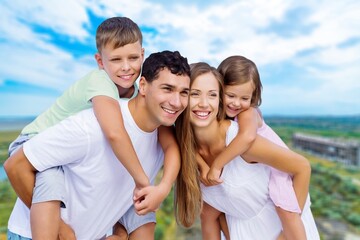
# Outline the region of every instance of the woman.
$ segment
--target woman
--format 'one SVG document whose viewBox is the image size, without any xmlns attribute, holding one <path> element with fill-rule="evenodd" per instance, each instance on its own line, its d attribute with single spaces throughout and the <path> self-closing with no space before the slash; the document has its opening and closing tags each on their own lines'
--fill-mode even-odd
<svg viewBox="0 0 360 240">
<path fill-rule="evenodd" d="M 225 213 L 231 240 L 242 239 L 278 239 L 281 235 L 281 224 L 273 203 L 269 197 L 268 187 L 270 175 L 270 166 L 274 167 L 293 175 L 299 174 L 297 170 L 299 161 L 303 163 L 303 157 L 287 149 L 282 148 L 257 135 L 252 147 L 241 157 L 239 156 L 223 167 L 222 176 L 223 184 L 209 187 L 201 186 L 202 197 L 205 202 L 205 207 L 208 204 L 217 209 L 217 213 L 207 219 L 207 224 L 214 224 L 210 227 L 220 229 L 216 221 L 221 211 Z M 179 117 L 175 125 L 184 163 L 181 169 L 182 173 L 178 177 L 176 190 L 177 216 L 180 222 L 186 222 L 186 217 L 182 212 L 184 199 L 193 198 L 195 204 L 199 202 L 198 192 L 190 192 L 183 188 L 182 182 L 187 181 L 186 177 L 194 180 L 198 175 L 195 157 L 198 152 L 210 167 L 212 162 L 219 153 L 224 150 L 236 135 L 238 130 L 238 123 L 228 120 L 224 120 L 223 99 L 223 84 L 221 75 L 215 69 L 204 63 L 197 63 L 192 66 L 191 73 L 191 86 L 189 106 L 184 114 Z M 319 239 L 315 223 L 311 213 L 308 200 L 302 214 L 302 218 L 308 239 Z M 220 235 L 210 236 L 214 239 L 220 239 Z"/>
</svg>

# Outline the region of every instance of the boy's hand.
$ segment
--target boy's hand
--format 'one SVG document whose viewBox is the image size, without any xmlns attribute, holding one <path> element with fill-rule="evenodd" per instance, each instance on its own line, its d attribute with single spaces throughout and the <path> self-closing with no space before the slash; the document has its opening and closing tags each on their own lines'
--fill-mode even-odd
<svg viewBox="0 0 360 240">
<path fill-rule="evenodd" d="M 220 179 L 221 171 L 221 169 L 218 169 L 214 167 L 210 167 L 210 169 L 207 175 L 207 179 L 210 186 L 221 184 L 223 181 L 224 180 Z"/>
<path fill-rule="evenodd" d="M 59 240 L 76 240 L 75 232 L 73 230 L 70 226 L 71 225 L 66 224 L 63 220 L 60 220 L 59 235 Z"/>
<path fill-rule="evenodd" d="M 160 184 L 157 186 L 149 186 L 142 189 L 137 192 L 134 196 L 134 206 L 135 210 L 138 215 L 144 215 L 150 212 L 155 212 L 160 206 L 160 205 L 170 191 L 171 187 L 170 189 Z"/>
<path fill-rule="evenodd" d="M 142 183 L 138 182 L 135 181 L 135 180 L 134 178 L 135 183 L 135 188 L 133 192 L 133 196 L 138 196 L 138 195 L 141 196 L 141 194 L 139 195 L 138 192 L 142 189 L 151 185 L 150 184 L 148 177 L 144 178 Z M 134 197 L 134 201 L 138 201 L 140 199 L 135 199 Z"/>
</svg>

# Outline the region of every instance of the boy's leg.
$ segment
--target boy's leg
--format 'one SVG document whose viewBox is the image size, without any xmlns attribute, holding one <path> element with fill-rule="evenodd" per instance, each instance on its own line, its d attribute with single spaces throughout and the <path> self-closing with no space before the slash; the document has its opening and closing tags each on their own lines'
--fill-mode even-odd
<svg viewBox="0 0 360 240">
<path fill-rule="evenodd" d="M 31 238 L 27 238 L 20 235 L 12 232 L 9 230 L 8 229 L 7 235 L 7 239 L 10 240 L 31 240 Z"/>
<path fill-rule="evenodd" d="M 108 240 L 112 239 L 116 240 L 114 239 L 123 240 L 128 240 L 128 235 L 127 231 L 123 225 L 118 222 L 113 226 L 113 234 L 114 235 L 110 236 L 114 238 L 105 238 Z M 117 238 L 113 237 L 116 236 Z"/>
<path fill-rule="evenodd" d="M 129 236 L 129 240 L 135 240 L 139 239 L 146 240 L 154 240 L 155 230 L 155 225 L 157 225 L 153 222 L 149 222 L 151 223 L 147 223 L 134 230 Z"/>
<path fill-rule="evenodd" d="M 60 208 L 61 204 L 65 202 L 66 197 L 65 194 L 66 192 L 64 184 L 64 175 L 63 171 L 61 167 L 55 167 L 46 170 L 42 172 L 38 172 L 36 175 L 35 187 L 34 188 L 32 205 L 30 211 L 30 218 L 31 230 L 33 235 L 33 239 L 44 239 L 48 240 L 51 239 L 58 240 L 61 215 L 60 214 Z"/>
<path fill-rule="evenodd" d="M 42 239 L 47 240 L 54 239 L 54 240 L 58 239 L 60 222 L 60 201 L 48 201 L 46 202 L 36 203 L 32 204 L 30 211 L 30 215 L 31 229 L 33 239 L 40 240 Z"/>
<path fill-rule="evenodd" d="M 156 216 L 154 212 L 151 212 L 145 215 L 141 216 L 140 216 L 135 213 L 134 206 L 131 206 L 129 210 L 123 215 L 119 221 L 120 225 L 122 225 L 125 229 L 129 236 L 128 240 L 129 239 L 132 240 L 136 239 L 153 240 L 155 234 Z"/>
<path fill-rule="evenodd" d="M 204 202 L 202 211 L 200 216 L 201 222 L 202 238 L 206 240 L 219 240 L 221 239 L 220 226 L 219 217 L 221 213 L 221 212 L 212 207 L 205 202 Z"/>
</svg>

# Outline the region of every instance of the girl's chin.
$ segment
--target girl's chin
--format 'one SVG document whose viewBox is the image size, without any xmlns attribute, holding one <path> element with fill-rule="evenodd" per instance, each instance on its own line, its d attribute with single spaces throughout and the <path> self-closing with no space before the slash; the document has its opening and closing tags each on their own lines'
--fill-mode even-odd
<svg viewBox="0 0 360 240">
<path fill-rule="evenodd" d="M 226 113 L 226 116 L 230 118 L 235 118 L 238 114 L 231 113 L 231 114 Z"/>
</svg>

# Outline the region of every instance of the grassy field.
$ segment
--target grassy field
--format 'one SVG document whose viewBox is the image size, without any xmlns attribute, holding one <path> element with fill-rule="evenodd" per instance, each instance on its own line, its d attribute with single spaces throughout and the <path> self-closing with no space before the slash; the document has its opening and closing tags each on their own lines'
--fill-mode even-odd
<svg viewBox="0 0 360 240">
<path fill-rule="evenodd" d="M 360 202 L 358 199 L 360 195 L 360 172 L 359 168 L 347 167 L 323 158 L 315 157 L 304 152 L 299 152 L 308 158 L 312 165 L 312 174 L 310 192 L 312 199 L 312 210 L 316 219 L 323 219 L 320 221 L 336 221 L 347 225 L 347 230 L 355 234 L 360 235 Z M 360 140 L 360 118 L 354 118 L 269 118 L 267 122 L 282 138 L 291 148 L 291 138 L 294 132 L 299 132 L 308 133 L 328 137 L 340 137 L 346 139 L 355 139 Z M 189 229 L 185 229 L 178 227 L 174 218 L 173 209 L 173 193 L 171 193 L 163 203 L 157 214 L 156 240 L 175 239 L 182 240 L 201 239 L 199 222 L 197 221 L 194 227 Z M 6 227 L 8 218 L 16 197 L 8 181 L 0 181 L 0 240 L 5 239 Z M 7 149 L 10 142 L 17 137 L 19 131 L 4 131 L 0 133 L 0 162 L 1 164 L 7 159 Z M 339 236 L 332 234 L 328 235 L 325 231 L 321 229 L 322 239 L 343 239 L 341 232 Z"/>
</svg>

